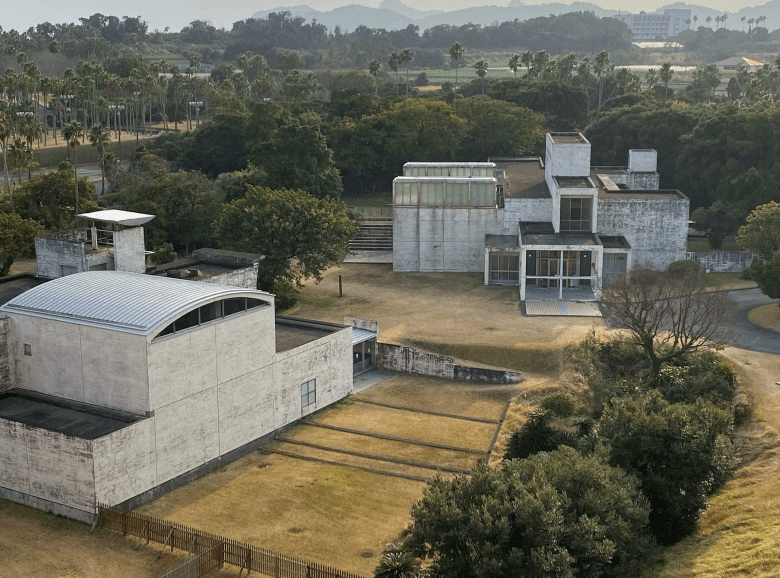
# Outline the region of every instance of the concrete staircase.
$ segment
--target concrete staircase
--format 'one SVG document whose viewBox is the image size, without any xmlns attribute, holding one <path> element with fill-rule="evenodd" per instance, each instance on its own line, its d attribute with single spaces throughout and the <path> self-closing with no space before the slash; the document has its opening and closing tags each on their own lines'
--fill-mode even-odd
<svg viewBox="0 0 780 578">
<path fill-rule="evenodd" d="M 381 251 L 385 252 L 393 250 L 393 226 L 392 222 L 384 221 L 376 221 L 374 222 L 363 222 L 359 224 L 360 229 L 358 233 L 349 243 L 349 250 L 353 252 L 361 251 Z"/>
</svg>

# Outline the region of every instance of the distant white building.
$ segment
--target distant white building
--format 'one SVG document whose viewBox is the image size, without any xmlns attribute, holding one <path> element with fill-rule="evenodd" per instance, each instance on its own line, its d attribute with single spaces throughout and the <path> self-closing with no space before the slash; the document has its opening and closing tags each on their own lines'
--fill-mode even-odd
<svg viewBox="0 0 780 578">
<path fill-rule="evenodd" d="M 591 167 L 591 143 L 579 133 L 548 133 L 546 140 L 546 158 L 493 159 L 484 163 L 406 163 L 403 176 L 394 179 L 393 269 L 399 271 L 484 272 L 484 284 L 518 285 L 523 302 L 532 294 L 535 300 L 592 300 L 600 297 L 602 286 L 637 264 L 664 270 L 673 261 L 685 259 L 690 200 L 678 190 L 660 190 L 656 150 L 630 149 L 628 167 Z"/>
<path fill-rule="evenodd" d="M 613 15 L 613 18 L 625 23 L 630 29 L 635 40 L 655 40 L 661 38 L 675 37 L 685 30 L 690 29 L 691 17 L 691 9 L 665 9 L 663 14 L 651 13 L 643 11 L 638 14 L 629 13 Z"/>
<path fill-rule="evenodd" d="M 744 66 L 749 72 L 754 72 L 765 65 L 766 63 L 742 56 L 734 56 L 715 63 L 721 71 L 735 71 Z"/>
</svg>

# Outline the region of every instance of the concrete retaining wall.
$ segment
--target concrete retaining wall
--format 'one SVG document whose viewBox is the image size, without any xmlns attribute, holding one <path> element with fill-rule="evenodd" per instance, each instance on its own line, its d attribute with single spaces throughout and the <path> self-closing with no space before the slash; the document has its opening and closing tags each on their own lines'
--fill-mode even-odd
<svg viewBox="0 0 780 578">
<path fill-rule="evenodd" d="M 704 272 L 741 272 L 748 268 L 752 263 L 756 256 L 753 252 L 721 251 L 712 251 L 708 252 L 686 252 L 686 260 L 690 260 L 698 262 Z"/>
<path fill-rule="evenodd" d="M 0 392 L 12 388 L 11 375 L 11 360 L 12 358 L 10 348 L 10 319 L 3 317 L 0 320 Z"/>
<path fill-rule="evenodd" d="M 203 279 L 203 282 L 220 284 L 253 289 L 257 288 L 257 282 L 258 264 L 254 264 L 246 267 Z"/>
<path fill-rule="evenodd" d="M 457 365 L 451 356 L 419 351 L 415 348 L 401 345 L 377 342 L 377 367 L 393 371 L 438 377 L 448 379 L 458 379 L 480 383 L 506 384 L 515 383 L 522 381 L 522 373 Z"/>
</svg>

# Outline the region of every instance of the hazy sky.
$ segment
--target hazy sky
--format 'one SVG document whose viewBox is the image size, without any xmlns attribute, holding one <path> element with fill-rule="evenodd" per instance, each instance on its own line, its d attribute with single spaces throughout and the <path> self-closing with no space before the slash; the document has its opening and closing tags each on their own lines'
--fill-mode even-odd
<svg viewBox="0 0 780 578">
<path fill-rule="evenodd" d="M 168 28 L 179 30 L 193 20 L 209 20 L 217 26 L 230 28 L 233 22 L 249 17 L 257 11 L 287 5 L 307 5 L 318 10 L 330 10 L 337 6 L 350 3 L 377 6 L 381 0 L 261 0 L 257 1 L 237 0 L 193 0 L 186 2 L 179 0 L 133 0 L 30 0 L 13 2 L 6 0 L 0 14 L 0 25 L 4 29 L 24 30 L 41 22 L 74 22 L 83 17 L 99 12 L 106 15 L 130 16 L 140 16 L 150 24 L 150 30 Z M 403 3 L 421 10 L 452 10 L 489 4 L 507 5 L 509 0 L 433 0 L 417 1 L 407 0 Z M 672 1 L 598 0 L 589 0 L 606 8 L 634 11 L 643 10 L 653 10 Z M 720 10 L 736 11 L 746 6 L 765 3 L 759 0 L 703 0 L 694 3 Z M 524 0 L 528 4 L 550 3 L 542 0 Z"/>
</svg>

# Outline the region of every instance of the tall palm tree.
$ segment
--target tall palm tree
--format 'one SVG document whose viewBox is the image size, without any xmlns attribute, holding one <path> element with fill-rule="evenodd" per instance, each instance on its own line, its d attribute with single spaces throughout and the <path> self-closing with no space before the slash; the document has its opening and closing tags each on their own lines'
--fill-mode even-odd
<svg viewBox="0 0 780 578">
<path fill-rule="evenodd" d="M 8 148 L 8 142 L 13 134 L 13 129 L 10 118 L 8 115 L 1 111 L 0 112 L 0 145 L 2 149 L 5 176 L 6 190 L 10 206 L 13 206 L 13 198 L 11 192 L 7 158 Z"/>
<path fill-rule="evenodd" d="M 76 198 L 75 203 L 75 214 L 78 215 L 79 211 L 79 194 L 78 187 L 77 164 L 77 150 L 81 143 L 79 139 L 83 137 L 84 133 L 83 125 L 78 121 L 72 121 L 64 126 L 62 130 L 62 134 L 69 148 L 72 148 L 74 153 L 73 157 L 74 161 L 74 177 Z"/>
<path fill-rule="evenodd" d="M 515 53 L 510 58 L 508 64 L 509 68 L 513 71 L 515 79 L 517 77 L 517 71 L 520 65 L 521 56 Z"/>
<path fill-rule="evenodd" d="M 655 68 L 651 68 L 646 72 L 645 77 L 645 81 L 647 84 L 650 91 L 657 83 L 659 79 L 658 78 L 657 70 Z"/>
<path fill-rule="evenodd" d="M 726 13 L 721 16 L 721 21 L 724 28 L 726 27 L 726 22 L 728 18 L 728 14 Z"/>
<path fill-rule="evenodd" d="M 449 48 L 449 53 L 451 60 L 455 63 L 456 75 L 455 82 L 455 86 L 457 89 L 458 81 L 458 74 L 459 62 L 463 57 L 465 50 L 463 46 L 460 42 L 456 42 Z"/>
<path fill-rule="evenodd" d="M 611 63 L 609 55 L 607 51 L 601 51 L 596 57 L 594 64 L 594 71 L 599 79 L 599 94 L 598 107 L 601 108 L 603 95 L 603 79 Z"/>
<path fill-rule="evenodd" d="M 396 94 L 398 94 L 398 75 L 400 60 L 400 56 L 398 52 L 393 52 L 389 57 L 388 63 L 388 67 L 395 73 L 396 77 Z"/>
<path fill-rule="evenodd" d="M 742 24 L 742 30 L 744 33 L 744 26 L 747 19 L 744 15 L 740 20 L 741 20 Z"/>
<path fill-rule="evenodd" d="M 405 64 L 406 68 L 406 95 L 408 98 L 409 90 L 409 65 L 414 59 L 414 52 L 407 48 L 402 50 L 399 56 L 399 64 Z"/>
<path fill-rule="evenodd" d="M 694 26 L 694 29 L 697 29 L 698 15 L 694 15 L 692 18 Z"/>
<path fill-rule="evenodd" d="M 711 28 L 712 17 L 711 16 L 707 16 L 705 19 L 705 20 L 707 23 L 707 25 Z"/>
<path fill-rule="evenodd" d="M 670 62 L 662 63 L 659 73 L 659 80 L 664 84 L 665 88 L 665 98 L 668 98 L 668 85 L 671 80 L 674 73 L 672 66 Z"/>
<path fill-rule="evenodd" d="M 381 63 L 378 60 L 374 59 L 369 62 L 369 73 L 374 79 L 375 90 L 375 94 L 379 94 L 378 93 L 377 75 L 381 67 Z"/>
<path fill-rule="evenodd" d="M 489 62 L 483 58 L 478 61 L 474 65 L 475 70 L 481 81 L 481 93 L 484 94 L 484 78 L 487 73 Z"/>
<path fill-rule="evenodd" d="M 531 76 L 530 75 L 531 65 L 533 62 L 533 54 L 528 50 L 522 54 L 520 61 L 522 65 L 526 66 L 527 70 L 526 77 L 527 80 L 530 80 Z"/>
<path fill-rule="evenodd" d="M 17 169 L 18 177 L 18 184 L 22 184 L 22 179 L 23 169 L 27 166 L 31 156 L 31 150 L 23 139 L 17 136 L 8 146 L 8 152 L 13 166 Z"/>
<path fill-rule="evenodd" d="M 93 146 L 97 149 L 101 167 L 101 194 L 105 194 L 105 165 L 104 161 L 106 144 L 110 141 L 110 131 L 106 128 L 99 124 L 95 124 L 90 131 L 88 137 Z"/>
</svg>

